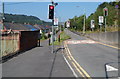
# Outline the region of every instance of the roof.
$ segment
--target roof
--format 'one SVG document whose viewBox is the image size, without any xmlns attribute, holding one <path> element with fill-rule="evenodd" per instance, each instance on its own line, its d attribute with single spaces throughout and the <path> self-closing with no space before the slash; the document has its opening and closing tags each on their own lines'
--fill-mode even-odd
<svg viewBox="0 0 120 79">
<path fill-rule="evenodd" d="M 23 25 L 29 29 L 31 30 L 29 31 L 34 31 L 39 29 L 31 25 Z"/>
<path fill-rule="evenodd" d="M 44 30 L 46 29 L 50 29 L 51 27 L 52 26 L 48 26 L 40 25 L 35 25 L 36 28 Z"/>
<path fill-rule="evenodd" d="M 33 31 L 38 30 L 38 29 L 31 25 L 27 25 L 14 23 L 4 23 L 4 26 L 6 30 L 11 30 L 9 29 L 13 30 L 24 31 Z"/>
</svg>

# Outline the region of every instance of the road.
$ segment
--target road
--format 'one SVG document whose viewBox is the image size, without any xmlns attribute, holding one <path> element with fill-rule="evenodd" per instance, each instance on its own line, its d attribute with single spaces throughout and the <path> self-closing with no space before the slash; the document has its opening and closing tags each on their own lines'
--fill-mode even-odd
<svg viewBox="0 0 120 79">
<path fill-rule="evenodd" d="M 106 77 L 105 66 L 106 63 L 110 63 L 108 66 L 112 67 L 117 70 L 112 72 L 108 70 L 107 71 L 107 76 L 109 77 L 118 76 L 118 63 L 112 63 L 109 62 L 118 62 L 118 49 L 113 48 L 105 45 L 100 44 L 97 42 L 91 40 L 85 37 L 81 36 L 78 35 L 68 30 L 65 30 L 65 31 L 71 38 L 71 39 L 66 41 L 65 44 L 66 49 L 67 47 L 66 51 L 67 49 L 66 53 L 69 52 L 68 55 L 70 52 L 71 56 L 71 59 L 69 54 L 69 56 L 66 55 L 66 57 L 69 61 L 70 63 L 71 61 L 71 60 L 75 61 L 71 63 L 75 68 L 79 73 L 77 73 L 79 77 L 79 74 L 84 76 L 87 77 Z M 77 68 L 77 65 L 75 67 L 75 64 L 77 64 L 79 65 Z"/>
<path fill-rule="evenodd" d="M 116 63 L 112 63 L 112 65 L 110 62 L 118 62 L 118 49 L 113 48 L 108 46 L 102 45 L 95 41 L 93 41 L 85 37 L 75 34 L 68 30 L 65 30 L 66 33 L 72 38 L 64 42 L 65 51 L 57 51 L 57 53 L 51 53 L 50 45 L 49 47 L 48 44 L 48 40 L 42 42 L 41 47 L 37 47 L 22 53 L 3 63 L 2 66 L 2 76 L 5 77 L 79 77 L 77 78 L 85 77 L 81 79 L 86 79 L 86 77 L 90 77 L 88 78 L 90 79 L 93 77 L 97 78 L 96 77 L 106 77 L 105 66 L 106 63 L 110 63 L 107 67 L 113 67 L 113 69 L 116 71 L 111 73 L 110 70 L 111 68 L 110 68 L 108 72 L 110 72 L 107 76 L 117 76 L 118 72 L 117 73 L 118 66 Z M 113 77 L 111 78 L 113 79 Z M 100 78 L 102 79 L 104 78 Z"/>
</svg>

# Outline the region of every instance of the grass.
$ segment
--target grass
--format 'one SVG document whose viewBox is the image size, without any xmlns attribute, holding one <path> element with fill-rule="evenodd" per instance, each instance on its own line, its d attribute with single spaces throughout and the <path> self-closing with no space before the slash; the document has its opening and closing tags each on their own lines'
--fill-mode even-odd
<svg viewBox="0 0 120 79">
<path fill-rule="evenodd" d="M 120 31 L 120 27 L 106 27 L 106 31 L 109 32 Z M 88 34 L 92 33 L 96 33 L 100 32 L 100 29 L 97 29 L 93 31 L 89 30 L 86 30 L 85 33 Z M 75 29 L 71 29 L 69 30 L 74 31 L 81 32 L 82 33 L 84 31 L 73 30 Z M 101 31 L 102 30 L 101 32 L 105 32 L 105 28 L 102 27 Z"/>
<path fill-rule="evenodd" d="M 61 45 L 62 42 L 68 39 L 70 39 L 70 35 L 69 37 L 64 31 L 60 33 L 60 41 L 59 43 L 58 38 L 54 43 L 54 45 Z"/>
</svg>

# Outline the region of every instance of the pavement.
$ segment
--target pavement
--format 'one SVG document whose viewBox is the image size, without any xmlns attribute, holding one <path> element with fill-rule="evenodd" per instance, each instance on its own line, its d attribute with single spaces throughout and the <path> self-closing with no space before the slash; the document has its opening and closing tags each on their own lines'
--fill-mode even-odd
<svg viewBox="0 0 120 79">
<path fill-rule="evenodd" d="M 32 49 L 22 53 L 21 54 L 10 59 L 2 64 L 2 75 L 3 79 L 5 78 L 3 77 L 8 77 L 8 79 L 11 77 L 15 77 L 13 78 L 20 77 L 74 77 L 74 76 L 72 72 L 64 59 L 62 53 L 61 49 L 58 47 L 56 47 L 57 52 L 53 53 L 51 53 L 51 48 L 48 44 L 48 40 L 46 40 L 41 42 L 41 47 L 36 47 Z"/>
<path fill-rule="evenodd" d="M 102 79 L 106 78 L 106 72 L 108 77 L 111 77 L 111 79 L 114 79 L 114 76 L 116 77 L 117 76 L 118 78 L 118 71 L 109 72 L 109 70 L 107 71 L 105 70 L 105 66 L 107 63 L 110 67 L 111 66 L 117 70 L 118 70 L 118 49 L 114 48 L 104 45 L 100 44 L 95 41 L 91 40 L 88 38 L 81 36 L 78 35 L 68 30 L 65 30 L 65 31 L 71 38 L 71 39 L 66 41 L 66 46 L 68 51 L 67 52 L 71 53 L 71 59 L 68 55 L 68 59 L 70 62 L 72 58 L 74 58 L 73 61 L 74 59 L 76 63 L 75 63 L 70 64 L 72 65 L 77 69 L 75 70 L 79 70 L 83 73 L 81 74 L 82 73 L 77 73 L 79 77 L 79 75 L 88 76 L 86 77 L 90 76 L 91 78 L 94 77 L 105 77 Z M 74 66 L 74 64 L 78 63 L 80 68 L 79 69 Z M 112 72 L 112 76 L 111 74 Z M 114 63 L 111 63 L 112 62 Z M 114 72 L 114 75 L 113 74 Z"/>
</svg>

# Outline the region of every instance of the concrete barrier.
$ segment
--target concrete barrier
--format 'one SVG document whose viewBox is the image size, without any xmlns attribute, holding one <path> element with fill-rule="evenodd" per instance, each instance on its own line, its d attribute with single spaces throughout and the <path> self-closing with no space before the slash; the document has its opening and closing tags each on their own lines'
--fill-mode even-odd
<svg viewBox="0 0 120 79">
<path fill-rule="evenodd" d="M 94 40 L 102 42 L 107 44 L 118 45 L 119 45 L 119 38 L 120 40 L 119 32 L 117 30 L 116 32 L 112 32 L 100 33 L 96 33 L 86 34 L 86 36 Z"/>
</svg>

